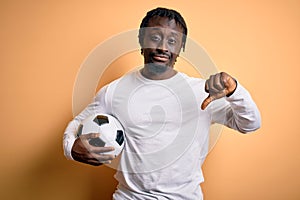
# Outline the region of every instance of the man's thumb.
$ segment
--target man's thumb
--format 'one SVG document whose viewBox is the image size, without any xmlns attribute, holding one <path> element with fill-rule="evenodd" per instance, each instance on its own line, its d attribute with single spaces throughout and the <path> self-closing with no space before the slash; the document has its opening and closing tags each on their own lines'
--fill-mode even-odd
<svg viewBox="0 0 300 200">
<path fill-rule="evenodd" d="M 210 95 L 202 102 L 201 109 L 203 110 L 214 100 L 213 96 L 210 96 Z"/>
</svg>

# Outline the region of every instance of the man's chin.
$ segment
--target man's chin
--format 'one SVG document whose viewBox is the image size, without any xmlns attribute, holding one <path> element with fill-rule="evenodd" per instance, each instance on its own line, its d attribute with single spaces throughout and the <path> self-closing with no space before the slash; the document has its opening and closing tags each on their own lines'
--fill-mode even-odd
<svg viewBox="0 0 300 200">
<path fill-rule="evenodd" d="M 146 64 L 145 66 L 148 70 L 151 73 L 156 74 L 160 74 L 165 72 L 168 68 L 169 67 L 165 64 L 151 63 Z"/>
</svg>

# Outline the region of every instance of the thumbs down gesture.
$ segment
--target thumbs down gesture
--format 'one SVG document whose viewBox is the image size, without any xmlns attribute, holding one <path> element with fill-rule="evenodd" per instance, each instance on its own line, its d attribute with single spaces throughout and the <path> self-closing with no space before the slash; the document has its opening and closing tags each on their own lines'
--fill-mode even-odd
<svg viewBox="0 0 300 200">
<path fill-rule="evenodd" d="M 224 72 L 221 72 L 214 75 L 211 75 L 207 81 L 206 79 L 205 86 L 205 91 L 210 94 L 208 96 L 202 103 L 201 108 L 203 110 L 213 101 L 217 99 L 219 99 L 226 96 L 228 97 L 233 94 L 237 86 L 237 83 L 235 79 L 228 74 Z"/>
</svg>

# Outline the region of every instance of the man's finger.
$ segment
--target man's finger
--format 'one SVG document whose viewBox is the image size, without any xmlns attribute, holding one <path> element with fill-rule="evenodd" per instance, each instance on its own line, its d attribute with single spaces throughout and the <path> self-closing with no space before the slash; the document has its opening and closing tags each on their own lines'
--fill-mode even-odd
<svg viewBox="0 0 300 200">
<path fill-rule="evenodd" d="M 84 134 L 79 136 L 79 140 L 80 139 L 82 143 L 85 147 L 86 148 L 90 149 L 90 146 L 92 146 L 90 143 L 91 140 L 94 139 L 95 139 L 100 137 L 100 133 L 90 133 L 88 134 Z"/>
<path fill-rule="evenodd" d="M 80 136 L 82 139 L 89 139 L 98 138 L 100 135 L 100 133 L 87 133 L 89 134 L 84 134 Z"/>
<path fill-rule="evenodd" d="M 220 91 L 224 89 L 225 88 L 222 78 L 221 73 L 219 73 L 215 75 L 215 79 L 214 86 L 216 89 Z"/>
<path fill-rule="evenodd" d="M 103 153 L 113 151 L 116 149 L 113 147 L 98 147 L 92 146 L 90 149 L 91 152 L 96 153 Z"/>
<path fill-rule="evenodd" d="M 94 159 L 99 161 L 100 162 L 112 160 L 115 158 L 115 155 L 111 154 L 100 154 L 92 153 L 91 155 L 91 159 Z"/>
<path fill-rule="evenodd" d="M 209 93 L 209 89 L 208 82 L 206 79 L 205 86 L 205 92 L 208 93 Z"/>
</svg>

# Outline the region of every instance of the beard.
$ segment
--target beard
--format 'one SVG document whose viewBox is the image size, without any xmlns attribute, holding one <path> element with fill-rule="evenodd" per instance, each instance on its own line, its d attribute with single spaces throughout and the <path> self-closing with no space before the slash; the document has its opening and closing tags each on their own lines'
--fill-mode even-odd
<svg viewBox="0 0 300 200">
<path fill-rule="evenodd" d="M 147 67 L 150 73 L 156 74 L 160 74 L 165 72 L 168 68 L 168 66 L 166 65 L 153 63 L 149 63 L 144 67 Z"/>
<path fill-rule="evenodd" d="M 165 72 L 166 70 L 167 72 L 168 66 L 166 65 L 153 63 L 149 63 L 144 66 L 147 68 L 150 73 L 155 74 L 161 74 Z"/>
</svg>

